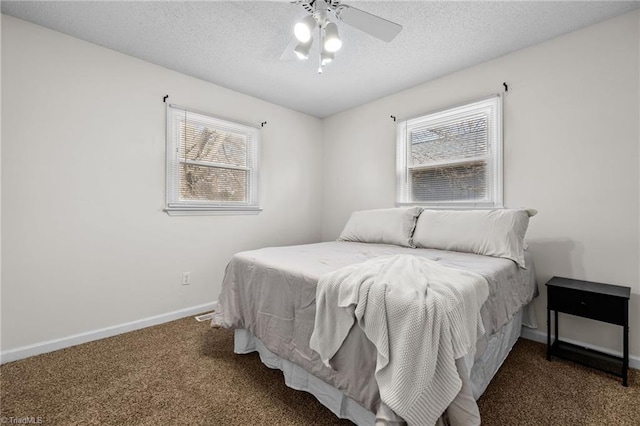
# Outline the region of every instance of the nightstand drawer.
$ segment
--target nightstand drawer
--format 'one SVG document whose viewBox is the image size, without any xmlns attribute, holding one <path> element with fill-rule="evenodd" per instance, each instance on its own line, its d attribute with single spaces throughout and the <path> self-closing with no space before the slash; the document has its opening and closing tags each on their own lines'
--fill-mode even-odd
<svg viewBox="0 0 640 426">
<path fill-rule="evenodd" d="M 592 293 L 574 289 L 555 287 L 548 287 L 549 296 L 548 301 L 549 309 L 578 316 L 592 319 L 619 325 L 624 325 L 626 320 L 624 312 L 624 306 L 625 300 L 619 297 Z"/>
</svg>

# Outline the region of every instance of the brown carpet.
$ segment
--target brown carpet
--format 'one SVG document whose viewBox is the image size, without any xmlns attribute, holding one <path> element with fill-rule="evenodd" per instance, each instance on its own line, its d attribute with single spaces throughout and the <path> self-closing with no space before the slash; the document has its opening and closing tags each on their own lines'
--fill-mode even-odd
<svg viewBox="0 0 640 426">
<path fill-rule="evenodd" d="M 264 367 L 256 354 L 233 355 L 233 334 L 227 330 L 209 328 L 208 324 L 188 318 L 0 366 L 0 415 L 4 418 L 40 417 L 44 425 L 83 425 L 90 424 L 133 425 L 347 425 L 352 423 L 337 418 L 309 394 L 286 388 L 281 372 Z M 622 387 L 619 379 L 564 361 L 546 362 L 545 345 L 520 339 L 479 402 L 484 425 L 640 425 L 640 373 L 631 371 L 630 388 Z"/>
</svg>

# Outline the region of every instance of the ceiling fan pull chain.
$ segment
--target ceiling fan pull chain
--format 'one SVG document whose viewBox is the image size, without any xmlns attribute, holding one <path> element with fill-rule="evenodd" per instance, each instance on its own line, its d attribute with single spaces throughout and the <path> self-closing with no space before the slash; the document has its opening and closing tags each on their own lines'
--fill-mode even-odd
<svg viewBox="0 0 640 426">
<path fill-rule="evenodd" d="M 322 25 L 318 25 L 318 30 L 319 34 L 318 38 L 320 43 L 320 47 L 318 50 L 319 65 L 318 70 L 318 74 L 322 74 L 323 73 L 323 69 L 322 52 L 323 48 L 322 47 L 324 43 L 324 39 L 323 34 Z"/>
</svg>

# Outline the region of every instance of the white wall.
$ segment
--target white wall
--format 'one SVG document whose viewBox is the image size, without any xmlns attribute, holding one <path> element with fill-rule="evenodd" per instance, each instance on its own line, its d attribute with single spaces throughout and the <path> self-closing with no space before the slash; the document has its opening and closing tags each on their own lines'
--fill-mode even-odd
<svg viewBox="0 0 640 426">
<path fill-rule="evenodd" d="M 322 169 L 322 120 L 261 101 L 5 15 L 2 19 L 2 342 L 2 351 L 111 326 L 214 301 L 218 296 L 225 266 L 233 253 L 258 247 L 319 241 L 321 233 Z M 253 123 L 269 122 L 262 132 L 261 203 L 264 211 L 255 216 L 168 217 L 163 211 L 165 184 L 165 109 L 161 98 L 169 93 L 169 101 L 219 115 Z M 182 271 L 191 271 L 191 286 L 181 286 Z"/>
<path fill-rule="evenodd" d="M 535 207 L 541 212 L 532 221 L 527 237 L 535 257 L 541 292 L 537 305 L 540 324 L 544 325 L 544 282 L 554 274 L 633 286 L 631 352 L 640 356 L 640 107 L 640 33 L 640 15 L 637 11 L 359 107 L 321 121 L 4 15 L 2 19 L 2 236 L 1 349 L 5 351 L 210 302 L 218 296 L 225 265 L 234 252 L 263 246 L 302 243 L 336 238 L 352 210 L 393 206 L 395 195 L 395 127 L 388 115 L 410 116 L 501 91 L 503 80 L 510 84 L 505 99 L 505 205 Z M 254 216 L 168 217 L 162 210 L 164 199 L 164 105 L 161 100 L 166 93 L 174 103 L 249 122 L 269 121 L 262 133 L 262 214 Z M 592 321 L 562 317 L 563 336 L 620 350 L 619 329 Z M 180 286 L 181 272 L 192 271 L 192 285 Z"/>
<path fill-rule="evenodd" d="M 506 207 L 535 207 L 540 213 L 531 220 L 527 238 L 535 259 L 541 292 L 537 305 L 538 318 L 543 329 L 545 322 L 545 282 L 554 275 L 632 286 L 631 319 L 631 354 L 640 355 L 640 318 L 639 221 L 640 185 L 639 166 L 640 126 L 639 11 L 631 13 L 416 87 L 325 119 L 323 240 L 335 239 L 353 210 L 394 206 L 395 196 L 395 126 L 389 116 L 405 117 L 427 112 L 503 91 L 502 81 L 510 86 L 504 100 L 504 197 Z M 562 336 L 621 351 L 621 328 L 592 321 L 562 316 L 560 331 Z"/>
</svg>

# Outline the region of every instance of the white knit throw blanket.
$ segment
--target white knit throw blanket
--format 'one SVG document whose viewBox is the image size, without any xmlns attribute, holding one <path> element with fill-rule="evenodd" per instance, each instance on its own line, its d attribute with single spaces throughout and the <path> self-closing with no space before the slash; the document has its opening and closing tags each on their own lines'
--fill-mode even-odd
<svg viewBox="0 0 640 426">
<path fill-rule="evenodd" d="M 340 348 L 355 320 L 378 350 L 375 375 L 380 392 L 381 399 L 410 425 L 434 425 L 460 391 L 462 383 L 454 361 L 475 350 L 476 338 L 484 332 L 480 315 L 480 308 L 488 296 L 488 284 L 481 275 L 442 266 L 435 261 L 410 255 L 399 255 L 377 258 L 326 274 L 319 280 L 316 293 L 316 311 L 315 326 L 309 346 L 318 352 L 326 366 Z"/>
</svg>

